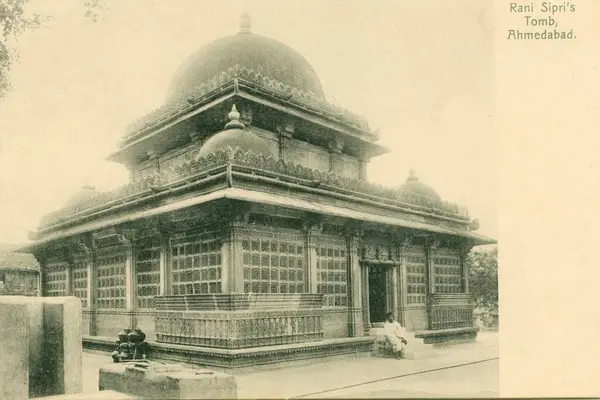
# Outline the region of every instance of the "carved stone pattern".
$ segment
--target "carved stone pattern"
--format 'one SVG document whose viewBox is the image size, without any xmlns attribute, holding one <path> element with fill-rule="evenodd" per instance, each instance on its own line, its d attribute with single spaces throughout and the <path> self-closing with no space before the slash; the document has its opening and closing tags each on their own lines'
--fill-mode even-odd
<svg viewBox="0 0 600 400">
<path fill-rule="evenodd" d="M 48 263 L 42 270 L 42 292 L 44 296 L 52 297 L 57 296 L 67 296 L 67 262 L 57 262 L 55 263 Z"/>
<path fill-rule="evenodd" d="M 171 288 L 174 295 L 209 293 L 221 293 L 222 256 L 221 252 L 222 242 L 221 238 L 217 237 L 213 234 L 207 234 L 200 236 L 193 236 L 176 240 L 171 240 L 170 244 L 171 260 Z"/>
<path fill-rule="evenodd" d="M 125 248 L 121 246 L 115 246 L 98 250 L 95 268 L 96 274 L 96 304 L 98 309 L 124 309 L 126 306 L 126 288 L 125 275 L 126 259 Z"/>
<path fill-rule="evenodd" d="M 433 256 L 434 266 L 434 275 L 435 293 L 460 293 L 462 286 L 462 272 L 460 254 L 458 250 L 444 249 L 438 249 Z"/>
<path fill-rule="evenodd" d="M 88 258 L 87 254 L 77 254 L 73 256 L 72 275 L 72 295 L 79 298 L 84 309 L 88 307 L 87 301 L 88 299 Z"/>
<path fill-rule="evenodd" d="M 370 130 L 366 119 L 348 110 L 343 109 L 315 96 L 314 94 L 305 92 L 269 78 L 260 73 L 242 66 L 236 65 L 214 77 L 207 82 L 188 88 L 180 98 L 154 110 L 130 124 L 127 128 L 127 132 L 120 145 L 124 146 L 127 140 L 140 133 L 153 127 L 166 122 L 186 113 L 224 87 L 232 86 L 235 80 L 250 86 L 254 86 L 270 94 L 285 98 L 287 102 L 295 103 L 324 115 L 328 117 L 364 130 Z M 376 134 L 372 133 L 373 138 L 377 138 Z"/>
<path fill-rule="evenodd" d="M 135 276 L 136 280 L 135 284 L 137 307 L 139 309 L 149 309 L 153 308 L 153 300 L 154 296 L 159 295 L 160 285 L 160 243 L 157 239 L 153 241 L 144 243 L 143 247 L 138 249 L 136 257 L 135 270 Z"/>
<path fill-rule="evenodd" d="M 407 294 L 407 306 L 418 305 L 426 305 L 426 274 L 425 272 L 427 267 L 425 249 L 421 246 L 407 246 L 404 251 L 404 256 L 406 260 L 406 276 L 407 280 L 406 284 Z"/>
<path fill-rule="evenodd" d="M 335 237 L 320 235 L 315 235 L 315 241 L 317 276 L 317 292 L 323 294 L 325 301 L 324 305 L 328 307 L 347 307 L 348 301 L 347 295 L 348 261 L 347 246 L 343 237 Z"/>
<path fill-rule="evenodd" d="M 196 346 L 234 349 L 308 342 L 321 340 L 323 336 L 322 318 L 323 314 L 322 310 L 283 310 L 279 311 L 253 311 L 251 317 L 246 311 L 230 312 L 206 311 L 178 312 L 174 311 L 156 312 L 155 321 L 155 333 L 157 342 Z"/>
<path fill-rule="evenodd" d="M 69 207 L 58 210 L 43 217 L 39 227 L 49 227 L 75 218 L 78 214 L 98 209 L 104 209 L 132 199 L 138 199 L 144 196 L 152 196 L 155 190 L 163 190 L 182 180 L 204 179 L 219 168 L 224 171 L 227 164 L 231 162 L 233 171 L 241 170 L 262 176 L 285 178 L 294 183 L 312 186 L 318 181 L 320 189 L 389 204 L 407 212 L 415 211 L 435 216 L 449 217 L 465 221 L 469 219 L 459 214 L 459 207 L 454 204 L 423 196 L 400 189 L 387 188 L 356 179 L 347 179 L 334 174 L 312 169 L 296 164 L 238 148 L 234 149 L 229 147 L 225 149 L 220 149 L 204 157 L 200 157 L 175 168 L 171 168 L 141 181 L 128 184 L 114 191 L 102 193 Z"/>
<path fill-rule="evenodd" d="M 242 259 L 244 279 L 244 293 L 303 293 L 306 289 L 306 271 L 304 249 L 304 241 L 302 235 L 288 235 L 276 232 L 269 233 L 265 232 L 255 233 L 242 237 Z"/>
</svg>

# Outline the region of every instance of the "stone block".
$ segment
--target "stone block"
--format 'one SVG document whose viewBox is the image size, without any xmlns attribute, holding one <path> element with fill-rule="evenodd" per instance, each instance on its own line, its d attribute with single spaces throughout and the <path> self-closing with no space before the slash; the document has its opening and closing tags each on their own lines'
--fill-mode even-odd
<svg viewBox="0 0 600 400">
<path fill-rule="evenodd" d="M 82 316 L 81 301 L 75 297 L 42 297 L 43 309 L 44 348 L 42 361 L 45 384 L 42 395 L 52 395 L 80 393 L 82 388 Z"/>
<path fill-rule="evenodd" d="M 109 364 L 99 370 L 99 390 L 111 390 L 142 398 L 153 399 L 237 399 L 237 385 L 235 377 L 219 372 L 203 369 L 189 369 L 179 365 L 171 364 L 140 363 L 130 362 L 131 363 Z"/>
<path fill-rule="evenodd" d="M 10 296 L 10 298 L 3 298 L 0 307 L 0 354 L 2 354 L 2 362 L 0 362 L 0 399 L 20 400 L 29 398 L 29 318 L 27 304 L 17 296 Z"/>
<path fill-rule="evenodd" d="M 43 305 L 40 297 L 0 296 L 0 306 L 6 302 L 17 302 L 25 305 L 29 323 L 28 328 L 27 339 L 29 343 L 28 355 L 29 383 L 29 397 L 35 397 L 42 392 L 42 388 L 45 383 L 45 379 L 42 367 L 43 341 L 44 341 L 43 324 Z"/>
</svg>

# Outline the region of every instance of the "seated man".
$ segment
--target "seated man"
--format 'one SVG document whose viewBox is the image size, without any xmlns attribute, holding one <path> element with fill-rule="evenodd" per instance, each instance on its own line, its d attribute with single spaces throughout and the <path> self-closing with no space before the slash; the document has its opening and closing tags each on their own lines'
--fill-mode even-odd
<svg viewBox="0 0 600 400">
<path fill-rule="evenodd" d="M 391 345 L 393 353 L 396 358 L 400 358 L 401 351 L 407 343 L 407 341 L 404 337 L 405 333 L 404 329 L 398 322 L 394 321 L 393 315 L 391 312 L 386 315 L 386 321 L 384 324 L 384 329 L 387 342 Z"/>
</svg>

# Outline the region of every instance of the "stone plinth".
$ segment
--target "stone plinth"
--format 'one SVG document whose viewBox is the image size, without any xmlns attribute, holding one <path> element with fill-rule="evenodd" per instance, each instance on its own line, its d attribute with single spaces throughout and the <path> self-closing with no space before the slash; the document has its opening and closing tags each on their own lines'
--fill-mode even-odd
<svg viewBox="0 0 600 400">
<path fill-rule="evenodd" d="M 0 354 L 2 354 L 2 362 L 0 362 L 0 399 L 24 400 L 29 398 L 29 369 L 28 365 L 29 361 L 29 320 L 27 303 L 18 301 L 18 296 L 12 299 L 8 300 L 4 298 L 0 306 Z"/>
<path fill-rule="evenodd" d="M 170 364 L 136 363 L 110 364 L 99 370 L 99 390 L 111 390 L 142 398 L 155 399 L 237 399 L 237 384 L 234 377 L 223 373 L 204 369 L 189 369 L 178 365 Z"/>
<path fill-rule="evenodd" d="M 157 342 L 196 346 L 230 349 L 237 349 L 311 342 L 323 340 L 323 315 L 321 294 L 214 294 L 204 295 L 161 296 L 155 298 L 155 333 Z"/>
</svg>

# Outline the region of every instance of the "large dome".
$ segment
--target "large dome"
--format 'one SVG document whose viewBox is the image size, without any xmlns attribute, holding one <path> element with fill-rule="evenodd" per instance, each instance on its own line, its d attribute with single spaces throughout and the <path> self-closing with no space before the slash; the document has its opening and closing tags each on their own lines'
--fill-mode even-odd
<svg viewBox="0 0 600 400">
<path fill-rule="evenodd" d="M 241 31 L 237 34 L 219 39 L 201 48 L 189 57 L 179 68 L 175 75 L 167 94 L 167 102 L 178 99 L 185 94 L 187 89 L 204 83 L 223 72 L 237 65 L 256 71 L 270 78 L 306 92 L 311 92 L 319 98 L 324 98 L 324 93 L 318 75 L 305 58 L 288 46 L 273 39 L 250 33 L 250 19 L 245 13 L 240 20 Z"/>
</svg>

